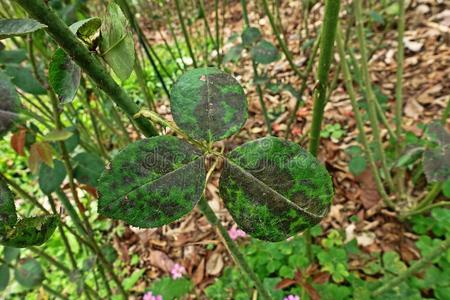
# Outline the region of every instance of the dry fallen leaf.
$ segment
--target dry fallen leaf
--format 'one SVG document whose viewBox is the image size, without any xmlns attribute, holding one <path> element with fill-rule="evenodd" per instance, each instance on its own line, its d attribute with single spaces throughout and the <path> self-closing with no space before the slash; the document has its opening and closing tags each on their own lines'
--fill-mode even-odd
<svg viewBox="0 0 450 300">
<path fill-rule="evenodd" d="M 212 275 L 214 276 L 219 274 L 222 270 L 224 266 L 224 264 L 223 259 L 221 254 L 217 252 L 214 252 L 209 258 L 206 265 L 206 270 L 207 274 Z"/>
</svg>

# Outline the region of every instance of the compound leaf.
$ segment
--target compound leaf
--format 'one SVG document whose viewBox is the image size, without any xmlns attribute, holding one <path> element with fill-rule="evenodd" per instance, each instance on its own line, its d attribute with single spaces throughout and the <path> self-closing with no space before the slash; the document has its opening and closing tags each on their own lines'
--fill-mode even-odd
<svg viewBox="0 0 450 300">
<path fill-rule="evenodd" d="M 280 58 L 278 50 L 274 45 L 266 40 L 260 40 L 256 45 L 251 48 L 250 52 L 252 57 L 255 61 L 256 62 L 262 64 L 269 64 L 276 61 Z"/>
<path fill-rule="evenodd" d="M 20 106 L 20 102 L 14 86 L 11 82 L 10 78 L 5 73 L 0 71 L 0 137 L 11 129 L 17 117 Z"/>
<path fill-rule="evenodd" d="M 87 184 L 93 187 L 97 187 L 99 177 L 100 177 L 104 167 L 104 163 L 102 159 L 96 155 L 87 152 L 83 152 L 75 156 L 73 159 L 76 163 L 76 166 L 74 170 L 74 176 L 79 182 L 83 184 Z"/>
<path fill-rule="evenodd" d="M 31 19 L 0 19 L 0 40 L 3 39 L 28 34 L 43 28 L 46 28 L 47 26 L 35 20 Z"/>
<path fill-rule="evenodd" d="M 242 41 L 244 45 L 248 46 L 256 42 L 260 39 L 262 35 L 259 29 L 255 27 L 248 27 L 246 28 L 245 28 L 241 35 Z"/>
<path fill-rule="evenodd" d="M 25 218 L 19 221 L 14 228 L 7 232 L 3 239 L 0 243 L 5 246 L 18 248 L 22 248 L 41 245 L 49 239 L 54 232 L 58 224 L 59 220 L 58 216 L 54 215 L 44 215 L 35 217 Z"/>
<path fill-rule="evenodd" d="M 115 156 L 112 162 L 104 171 L 99 181 L 98 187 L 99 197 L 99 212 L 105 216 L 115 219 L 123 220 L 134 226 L 146 228 L 162 226 L 178 219 L 192 210 L 202 195 L 206 176 L 205 172 L 204 159 L 191 145 L 172 136 L 158 136 L 139 141 L 128 146 Z"/>
<path fill-rule="evenodd" d="M 53 160 L 53 167 L 49 167 L 48 165 L 44 164 L 40 164 L 39 175 L 39 185 L 41 189 L 44 194 L 48 195 L 53 192 L 54 192 L 60 187 L 63 182 L 66 175 L 66 170 L 64 164 L 59 160 Z"/>
<path fill-rule="evenodd" d="M 17 218 L 13 195 L 5 182 L 0 177 L 0 235 L 5 234 L 8 229 L 13 227 L 17 223 Z"/>
<path fill-rule="evenodd" d="M 235 133 L 242 127 L 248 117 L 246 96 L 243 89 L 237 81 L 230 75 L 216 68 L 198 68 L 187 72 L 178 79 L 171 92 L 171 105 L 173 117 L 176 124 L 193 138 L 211 141 L 221 140 Z"/>
<path fill-rule="evenodd" d="M 133 37 L 128 27 L 128 21 L 118 5 L 114 3 L 110 3 L 107 10 L 107 14 L 103 19 L 100 29 L 101 33 L 100 50 L 101 54 L 107 63 L 122 82 L 129 77 L 133 69 L 135 61 L 135 53 Z"/>
<path fill-rule="evenodd" d="M 255 238 L 270 241 L 281 241 L 318 223 L 328 212 L 333 196 L 333 187 L 331 178 L 324 166 L 313 156 L 296 144 L 273 137 L 268 137 L 249 142 L 237 148 L 230 153 L 223 169 L 220 181 L 220 193 L 224 200 L 225 205 L 240 228 Z"/>
<path fill-rule="evenodd" d="M 36 259 L 28 258 L 21 261 L 18 266 L 15 270 L 15 278 L 19 284 L 27 288 L 32 288 L 37 286 L 41 284 L 44 279 L 44 274 L 42 268 L 40 264 Z"/>
<path fill-rule="evenodd" d="M 69 55 L 67 55 L 65 51 L 60 48 L 58 48 L 55 52 L 50 63 L 49 68 L 49 82 L 58 96 L 61 103 L 68 103 L 72 101 L 76 95 L 76 93 L 80 83 L 81 74 L 81 70 L 79 66 L 74 62 L 72 60 Z"/>
</svg>

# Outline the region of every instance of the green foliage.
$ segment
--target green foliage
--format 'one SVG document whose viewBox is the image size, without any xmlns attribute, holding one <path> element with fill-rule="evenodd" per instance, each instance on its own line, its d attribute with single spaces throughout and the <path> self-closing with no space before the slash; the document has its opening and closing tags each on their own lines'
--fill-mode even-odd
<svg viewBox="0 0 450 300">
<path fill-rule="evenodd" d="M 8 285 L 10 278 L 10 271 L 8 265 L 4 264 L 1 264 L 0 267 L 0 292 L 4 290 L 5 290 Z"/>
<path fill-rule="evenodd" d="M 32 288 L 37 286 L 41 284 L 44 279 L 44 274 L 42 268 L 40 264 L 37 260 L 29 258 L 19 262 L 19 264 L 15 270 L 15 278 L 19 284 L 27 288 Z"/>
<path fill-rule="evenodd" d="M 135 53 L 133 37 L 129 29 L 128 21 L 118 5 L 113 2 L 108 5 L 107 14 L 103 17 L 100 32 L 101 32 L 100 51 L 101 55 L 119 78 L 122 81 L 126 80 L 130 75 L 133 70 L 135 62 Z"/>
<path fill-rule="evenodd" d="M 53 168 L 45 164 L 40 165 L 38 180 L 40 188 L 44 194 L 48 195 L 60 188 L 60 186 L 64 180 L 66 176 L 66 170 L 64 164 L 59 160 L 53 160 Z"/>
<path fill-rule="evenodd" d="M 13 124 L 17 117 L 18 112 L 20 107 L 20 101 L 13 85 L 9 76 L 0 70 L 0 95 L 2 95 L 2 98 L 0 102 L 0 137 L 2 136 L 12 128 Z"/>
<path fill-rule="evenodd" d="M 193 288 L 193 284 L 189 279 L 185 278 L 173 279 L 166 276 L 156 281 L 150 286 L 149 290 L 155 295 L 161 295 L 165 299 L 184 299 L 183 297 L 189 294 Z"/>
<path fill-rule="evenodd" d="M 98 179 L 100 178 L 104 163 L 102 159 L 96 155 L 91 153 L 83 152 L 76 155 L 73 159 L 75 163 L 74 168 L 74 176 L 77 180 L 79 182 L 83 184 L 87 184 L 93 187 L 96 187 L 98 183 Z"/>
<path fill-rule="evenodd" d="M 324 138 L 330 138 L 333 142 L 337 143 L 346 133 L 346 131 L 340 127 L 342 126 L 338 123 L 334 124 L 330 124 L 326 125 L 322 131 L 321 130 L 320 136 Z"/>
<path fill-rule="evenodd" d="M 70 30 L 79 38 L 87 44 L 92 47 L 100 36 L 99 30 L 102 23 L 102 19 L 95 17 L 91 17 L 93 18 L 88 18 L 74 23 L 70 26 Z"/>
<path fill-rule="evenodd" d="M 178 126 L 193 138 L 209 141 L 215 141 L 223 139 L 230 136 L 238 131 L 242 127 L 248 117 L 246 97 L 242 88 L 238 82 L 230 75 L 215 68 L 199 68 L 187 72 L 181 76 L 175 84 L 171 92 L 171 107 L 174 120 Z"/>
<path fill-rule="evenodd" d="M 255 27 L 249 27 L 245 28 L 241 35 L 242 41 L 242 43 L 246 46 L 250 46 L 258 41 L 262 36 L 262 35 L 259 29 Z"/>
<path fill-rule="evenodd" d="M 221 176 L 220 191 L 226 206 L 236 222 L 244 231 L 257 238 L 270 241 L 281 241 L 304 229 L 311 227 L 320 221 L 328 211 L 333 195 L 333 190 L 331 178 L 325 168 L 310 154 L 296 144 L 273 137 L 267 137 L 241 145 L 230 153 Z"/>
<path fill-rule="evenodd" d="M 29 19 L 0 19 L 0 40 L 3 39 L 12 37 L 25 35 L 47 27 L 46 25 L 40 23 L 35 20 Z"/>
<path fill-rule="evenodd" d="M 58 96 L 61 103 L 67 103 L 72 101 L 76 95 L 77 90 L 80 83 L 81 74 L 81 70 L 79 66 L 73 62 L 69 56 L 63 50 L 59 48 L 55 52 L 50 63 L 49 68 L 49 82 Z"/>
<path fill-rule="evenodd" d="M 423 155 L 424 159 L 424 171 L 428 182 L 437 182 L 435 181 L 443 182 L 450 179 L 450 135 L 439 123 L 434 123 L 429 126 L 428 133 L 430 137 L 436 141 L 437 145 L 434 147 L 430 147 L 426 149 Z"/>
<path fill-rule="evenodd" d="M 0 207 L 1 211 L 0 218 L 0 234 L 3 235 L 11 228 L 16 224 L 17 220 L 16 209 L 14 203 L 14 198 L 11 192 L 5 182 L 0 178 Z"/>
<path fill-rule="evenodd" d="M 31 94 L 38 95 L 42 95 L 46 94 L 46 90 L 38 80 L 34 77 L 30 68 L 24 67 L 19 65 L 11 64 L 7 64 L 5 70 L 6 74 L 8 74 L 11 78 L 11 82 L 19 88 L 24 91 Z"/>
</svg>

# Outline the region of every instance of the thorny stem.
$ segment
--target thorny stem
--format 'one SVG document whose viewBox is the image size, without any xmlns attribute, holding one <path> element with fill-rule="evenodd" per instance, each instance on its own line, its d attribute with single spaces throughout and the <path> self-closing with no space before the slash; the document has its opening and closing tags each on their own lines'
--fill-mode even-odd
<svg viewBox="0 0 450 300">
<path fill-rule="evenodd" d="M 110 98 L 130 116 L 138 112 L 139 108 L 129 97 L 125 92 L 114 80 L 107 72 L 104 66 L 102 66 L 99 60 L 95 58 L 83 44 L 70 30 L 64 22 L 41 0 L 14 0 L 28 12 L 31 17 L 48 26 L 46 30 L 58 44 L 63 49 L 68 53 L 71 57 L 92 79 L 98 86 L 108 94 Z M 137 125 L 144 134 L 148 136 L 153 136 L 157 134 L 156 130 L 150 122 L 144 118 L 136 119 Z"/>
<path fill-rule="evenodd" d="M 367 45 L 366 45 L 363 20 L 362 15 L 362 0 L 354 0 L 354 9 L 358 40 L 359 44 L 359 49 L 361 57 L 360 61 L 361 65 L 362 77 L 367 96 L 368 114 L 372 129 L 377 151 L 380 158 L 381 163 L 384 175 L 390 189 L 395 190 L 389 169 L 387 165 L 386 157 L 383 149 L 381 137 L 379 129 L 379 125 L 376 113 L 376 106 L 375 101 L 377 101 L 371 86 L 370 77 L 369 78 L 368 60 L 366 50 Z"/>
<path fill-rule="evenodd" d="M 372 296 L 379 296 L 397 286 L 405 280 L 409 278 L 432 262 L 435 259 L 439 257 L 445 253 L 450 247 L 450 238 L 445 239 L 447 240 L 442 241 L 440 245 L 436 246 L 433 250 L 419 260 L 413 264 L 405 271 L 401 273 L 396 277 L 391 279 L 372 293 Z"/>
<path fill-rule="evenodd" d="M 346 59 L 343 38 L 341 29 L 338 24 L 337 36 L 336 34 L 337 47 L 339 52 L 339 56 L 345 84 L 346 90 L 351 102 L 357 126 L 359 132 L 359 136 L 365 152 L 365 154 L 369 162 L 369 165 L 377 187 L 379 193 L 385 203 L 390 206 L 393 206 L 393 204 L 388 197 L 383 185 L 374 157 L 370 148 L 368 140 L 364 130 L 364 123 L 358 105 L 356 98 L 356 94 L 353 87 L 353 83 L 349 67 Z"/>
<path fill-rule="evenodd" d="M 292 54 L 281 36 L 276 23 L 273 16 L 270 11 L 269 7 L 268 6 L 267 0 L 262 0 L 263 7 L 264 11 L 268 18 L 273 32 L 282 50 L 285 55 L 288 62 L 291 68 L 297 76 L 301 77 L 303 79 L 304 75 L 300 70 L 293 60 Z M 334 1 L 338 1 L 340 0 L 336 0 Z"/>
<path fill-rule="evenodd" d="M 340 0 L 326 0 L 325 5 L 325 10 L 323 23 L 320 35 L 320 50 L 318 76 L 318 86 L 314 98 L 312 124 L 310 134 L 309 151 L 313 156 L 317 156 L 320 140 L 320 134 L 321 128 L 327 96 L 328 78 L 328 74 L 331 62 L 338 18 L 340 5 Z M 309 228 L 303 233 L 306 241 L 306 248 L 309 261 L 313 262 L 312 246 L 311 248 L 312 241 Z"/>
<path fill-rule="evenodd" d="M 320 35 L 316 40 L 309 58 L 307 63 L 305 75 L 302 84 L 298 93 L 298 97 L 296 100 L 295 106 L 288 121 L 285 138 L 288 139 L 291 133 L 290 129 L 296 117 L 298 109 L 299 109 L 300 105 L 303 101 L 303 95 L 307 87 L 307 81 L 308 77 L 312 70 L 314 61 L 318 51 L 320 42 Z"/>
<path fill-rule="evenodd" d="M 272 135 L 272 127 L 270 119 L 268 115 L 266 106 L 264 100 L 263 91 L 261 85 L 258 83 L 256 83 L 256 89 L 258 96 L 258 100 L 261 107 L 261 108 L 265 122 L 269 135 Z M 245 28 L 251 27 L 250 26 L 250 22 L 248 17 L 246 0 L 241 0 L 241 4 L 243 12 L 243 16 L 245 24 Z M 257 64 L 253 58 L 254 57 L 251 58 L 254 77 L 254 78 L 258 78 L 258 73 Z"/>
<path fill-rule="evenodd" d="M 188 32 L 184 23 L 184 19 L 181 12 L 180 1 L 181 0 L 175 0 L 175 4 L 177 13 L 182 31 L 182 32 L 184 36 L 187 47 L 195 68 L 197 67 L 197 63 L 195 57 L 195 55 L 192 48 Z"/>
</svg>

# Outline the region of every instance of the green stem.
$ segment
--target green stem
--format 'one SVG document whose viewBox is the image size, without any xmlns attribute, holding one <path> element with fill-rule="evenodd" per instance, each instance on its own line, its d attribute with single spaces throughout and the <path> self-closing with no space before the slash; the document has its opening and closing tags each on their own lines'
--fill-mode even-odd
<svg viewBox="0 0 450 300">
<path fill-rule="evenodd" d="M 330 67 L 333 51 L 340 4 L 340 0 L 327 0 L 325 3 L 325 10 L 324 19 L 320 36 L 320 51 L 318 73 L 318 79 L 317 88 L 314 99 L 312 125 L 310 135 L 309 150 L 315 157 L 317 155 L 320 139 L 320 133 L 326 101 L 328 85 L 328 74 Z"/>
<path fill-rule="evenodd" d="M 48 26 L 46 30 L 58 44 L 63 49 L 68 53 L 71 57 L 93 80 L 105 93 L 109 95 L 111 99 L 129 115 L 132 116 L 138 112 L 139 108 L 129 97 L 125 92 L 114 80 L 107 72 L 105 68 L 70 30 L 64 22 L 41 0 L 14 0 L 26 10 L 31 17 Z M 152 136 L 157 135 L 157 132 L 151 123 L 144 118 L 135 119 L 138 126 L 146 136 Z"/>
<path fill-rule="evenodd" d="M 354 0 L 354 9 L 360 53 L 361 57 L 360 61 L 362 74 L 362 78 L 367 95 L 367 101 L 369 118 L 371 125 L 378 156 L 380 157 L 380 159 L 384 175 L 390 189 L 394 191 L 394 187 L 390 172 L 388 167 L 385 154 L 382 143 L 377 116 L 376 106 L 375 102 L 377 101 L 372 89 L 369 75 L 368 60 L 366 51 L 367 47 L 366 43 L 362 13 L 362 0 Z"/>
<path fill-rule="evenodd" d="M 431 263 L 437 258 L 444 254 L 450 247 L 450 238 L 445 239 L 447 240 L 442 241 L 440 245 L 437 246 L 432 250 L 425 256 L 413 264 L 405 271 L 401 273 L 395 277 L 391 279 L 371 293 L 375 297 L 381 295 L 387 292 L 415 274 L 422 269 Z"/>
<path fill-rule="evenodd" d="M 270 119 L 268 115 L 267 109 L 264 101 L 264 97 L 263 90 L 260 84 L 256 83 L 256 89 L 258 96 L 258 100 L 262 110 L 264 119 L 267 129 L 269 135 L 272 135 L 272 127 Z M 248 17 L 246 0 L 241 0 L 241 4 L 243 12 L 243 17 L 245 22 L 245 26 L 246 28 L 250 27 L 250 22 Z M 254 78 L 258 78 L 258 73 L 257 64 L 253 58 L 251 58 Z"/>
<path fill-rule="evenodd" d="M 307 82 L 309 75 L 311 72 L 313 67 L 313 63 L 318 52 L 320 41 L 320 35 L 315 42 L 310 56 L 306 67 L 305 77 L 304 78 L 297 97 L 295 106 L 288 121 L 287 127 L 286 134 L 285 138 L 288 139 L 291 133 L 290 129 L 296 117 L 296 115 L 301 103 L 303 102 L 303 95 L 307 87 Z"/>
<path fill-rule="evenodd" d="M 448 97 L 447 100 L 447 104 L 445 109 L 442 115 L 441 120 L 442 125 L 445 125 L 449 116 L 450 112 L 450 97 Z"/>
<path fill-rule="evenodd" d="M 189 53 L 193 62 L 194 67 L 197 68 L 197 63 L 195 57 L 195 55 L 192 48 L 188 32 L 184 23 L 184 19 L 181 12 L 180 0 L 175 0 L 175 4 L 177 13 L 182 31 L 183 35 L 185 39 L 186 44 L 188 48 Z"/>
<path fill-rule="evenodd" d="M 242 254 L 239 249 L 235 242 L 231 239 L 226 229 L 224 228 L 204 197 L 202 197 L 198 204 L 201 211 L 212 225 L 215 226 L 218 231 L 222 237 L 229 251 L 241 269 L 255 283 L 255 286 L 262 299 L 272 299 L 272 298 L 267 290 L 264 286 L 259 277 L 254 273 Z"/>
<path fill-rule="evenodd" d="M 267 0 L 262 0 L 263 8 L 268 18 L 273 32 L 282 50 L 285 55 L 288 62 L 291 68 L 297 76 L 301 77 L 303 79 L 304 75 L 300 70 L 293 60 L 292 54 L 281 36 L 276 24 L 273 16 L 268 6 Z M 339 0 L 334 0 L 337 1 Z"/>
<path fill-rule="evenodd" d="M 339 53 L 341 68 L 343 73 L 344 81 L 347 93 L 349 95 L 354 113 L 361 143 L 365 152 L 366 157 L 369 162 L 369 166 L 376 183 L 377 190 L 385 203 L 390 206 L 393 206 L 384 188 L 374 157 L 370 148 L 368 140 L 364 130 L 364 124 L 362 116 L 360 111 L 358 105 L 356 98 L 356 94 L 353 87 L 353 82 L 348 64 L 346 59 L 345 52 L 345 48 L 341 30 L 339 25 L 336 37 L 337 45 Z"/>
</svg>

